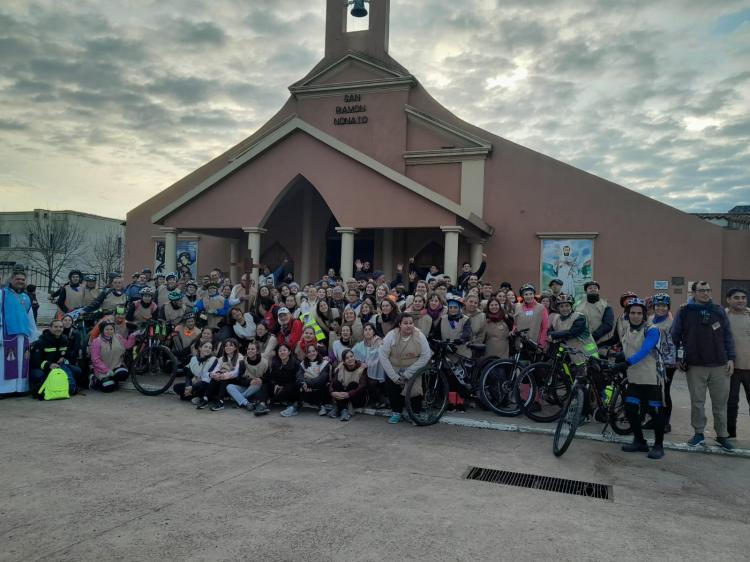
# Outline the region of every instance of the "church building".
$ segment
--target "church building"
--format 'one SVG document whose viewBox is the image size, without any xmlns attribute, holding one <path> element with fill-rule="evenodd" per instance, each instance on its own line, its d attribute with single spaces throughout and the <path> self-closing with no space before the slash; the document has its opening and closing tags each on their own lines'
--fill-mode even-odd
<svg viewBox="0 0 750 562">
<path fill-rule="evenodd" d="M 595 278 L 611 300 L 627 289 L 647 296 L 659 290 L 669 292 L 677 302 L 685 302 L 690 281 L 707 279 L 717 290 L 724 284 L 750 280 L 750 231 L 725 229 L 464 122 L 431 97 L 414 75 L 389 55 L 389 0 L 370 0 L 367 30 L 348 31 L 347 23 L 350 7 L 345 0 L 327 0 L 325 56 L 308 74 L 289 87 L 290 96 L 278 112 L 252 135 L 127 213 L 126 273 L 153 264 L 159 247 L 166 272 L 177 269 L 179 254 L 202 274 L 217 266 L 239 280 L 240 264 L 250 250 L 252 259 L 273 268 L 286 260 L 298 283 L 316 281 L 330 266 L 349 278 L 356 258 L 368 260 L 390 280 L 398 265 L 414 257 L 419 268 L 435 264 L 455 281 L 464 260 L 477 268 L 486 252 L 486 277 L 497 287 L 500 282 L 546 284 L 554 276 L 579 287 L 585 278 Z"/>
</svg>

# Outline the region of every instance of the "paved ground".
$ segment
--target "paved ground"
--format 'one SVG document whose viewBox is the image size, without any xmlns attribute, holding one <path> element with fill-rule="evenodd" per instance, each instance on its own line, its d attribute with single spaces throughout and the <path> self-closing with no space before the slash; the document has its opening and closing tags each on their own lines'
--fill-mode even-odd
<svg viewBox="0 0 750 562">
<path fill-rule="evenodd" d="M 150 398 L 129 391 L 110 395 L 91 393 L 66 401 L 42 403 L 26 399 L 1 400 L 3 500 L 0 504 L 0 559 L 5 560 L 331 560 L 598 560 L 746 560 L 750 541 L 750 460 L 670 451 L 662 461 L 650 461 L 643 455 L 626 455 L 614 444 L 576 440 L 562 459 L 552 456 L 549 436 L 473 429 L 444 425 L 421 429 L 404 424 L 389 426 L 382 418 L 358 415 L 349 423 L 319 418 L 310 410 L 295 418 L 256 418 L 241 410 L 199 411 L 169 396 Z M 613 484 L 614 502 L 462 480 L 469 464 Z"/>
</svg>

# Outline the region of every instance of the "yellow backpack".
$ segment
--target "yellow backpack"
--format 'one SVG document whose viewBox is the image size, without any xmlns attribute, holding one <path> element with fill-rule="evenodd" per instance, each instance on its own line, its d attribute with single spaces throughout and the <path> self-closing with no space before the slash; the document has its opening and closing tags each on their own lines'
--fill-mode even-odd
<svg viewBox="0 0 750 562">
<path fill-rule="evenodd" d="M 43 400 L 51 400 L 66 399 L 70 398 L 68 374 L 62 369 L 56 368 L 51 370 L 39 391 L 39 395 L 43 395 Z"/>
</svg>

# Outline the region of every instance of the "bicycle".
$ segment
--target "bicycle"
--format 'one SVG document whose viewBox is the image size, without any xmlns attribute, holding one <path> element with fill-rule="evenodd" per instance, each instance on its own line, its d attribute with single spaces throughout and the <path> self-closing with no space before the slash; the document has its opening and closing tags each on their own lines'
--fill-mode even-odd
<svg viewBox="0 0 750 562">
<path fill-rule="evenodd" d="M 575 368 L 570 361 L 570 348 L 559 342 L 552 342 L 550 346 L 550 353 L 547 359 L 528 365 L 516 379 L 514 389 L 522 411 L 531 420 L 544 423 L 554 421 L 559 417 L 574 380 L 573 372 Z"/>
<path fill-rule="evenodd" d="M 475 359 L 462 357 L 456 353 L 459 343 L 454 341 L 430 340 L 430 344 L 435 352 L 431 363 L 412 376 L 406 384 L 404 392 L 406 413 L 416 425 L 425 426 L 437 423 L 448 408 L 448 396 L 452 386 L 465 399 L 473 398 L 478 379 L 477 374 L 478 366 L 482 364 Z M 467 344 L 468 348 L 478 355 L 487 347 L 483 344 Z"/>
<path fill-rule="evenodd" d="M 131 380 L 135 388 L 144 395 L 155 396 L 164 392 L 172 386 L 179 367 L 177 359 L 165 343 L 168 337 L 164 324 L 155 320 L 149 320 L 142 335 L 137 338 L 137 342 L 131 354 L 132 362 L 130 368 Z"/>
<path fill-rule="evenodd" d="M 515 390 L 516 380 L 524 368 L 539 358 L 543 352 L 542 348 L 527 337 L 528 328 L 515 333 L 514 346 L 515 352 L 511 358 L 498 358 L 491 360 L 484 365 L 478 387 L 479 398 L 483 405 L 488 409 L 501 416 L 513 417 L 519 415 L 522 411 L 520 401 Z"/>
<path fill-rule="evenodd" d="M 620 424 L 621 420 L 615 410 L 615 395 L 623 396 L 626 383 L 626 376 L 607 361 L 592 356 L 587 359 L 585 367 L 579 370 L 577 374 L 569 395 L 558 420 L 553 439 L 553 454 L 558 457 L 565 453 L 573 439 L 577 429 L 581 424 L 593 393 L 597 407 L 596 412 L 603 412 L 605 424 L 602 433 L 604 435 L 608 426 L 612 426 L 616 433 L 620 433 L 612 422 Z M 601 377 L 593 376 L 601 373 Z M 611 395 L 608 389 L 612 388 Z M 624 429 L 621 424 L 620 429 Z"/>
</svg>

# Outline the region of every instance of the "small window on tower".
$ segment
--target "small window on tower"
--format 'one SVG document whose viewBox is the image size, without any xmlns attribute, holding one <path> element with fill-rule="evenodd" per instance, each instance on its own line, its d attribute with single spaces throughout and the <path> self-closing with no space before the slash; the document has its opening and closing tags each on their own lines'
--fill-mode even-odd
<svg viewBox="0 0 750 562">
<path fill-rule="evenodd" d="M 346 33 L 350 32 L 365 31 L 369 29 L 369 18 L 368 3 L 362 2 L 353 2 L 348 5 L 347 8 Z M 365 13 L 366 11 L 366 15 L 358 15 Z"/>
</svg>

